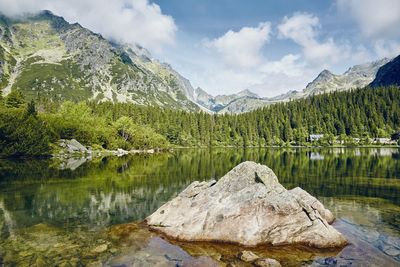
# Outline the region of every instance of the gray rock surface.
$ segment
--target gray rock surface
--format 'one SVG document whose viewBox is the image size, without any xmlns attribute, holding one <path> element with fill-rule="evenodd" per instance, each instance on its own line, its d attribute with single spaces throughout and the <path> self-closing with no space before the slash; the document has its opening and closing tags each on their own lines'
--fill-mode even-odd
<svg viewBox="0 0 400 267">
<path fill-rule="evenodd" d="M 183 266 L 192 267 L 217 267 L 221 265 L 211 258 L 207 256 L 202 256 L 194 257 L 179 247 L 171 244 L 164 240 L 158 237 L 154 237 L 147 241 L 146 240 L 142 248 L 138 249 L 133 247 L 127 249 L 118 255 L 111 258 L 108 262 L 100 266 L 110 266 L 115 267 L 115 266 L 138 267 L 146 266 L 169 267 Z"/>
<path fill-rule="evenodd" d="M 347 242 L 343 236 L 328 223 L 333 221 L 333 215 L 316 199 L 300 188 L 286 190 L 279 182 L 273 171 L 266 166 L 251 162 L 244 162 L 234 168 L 218 181 L 202 182 L 194 182 L 176 197 L 162 206 L 145 220 L 150 227 L 173 238 L 186 241 L 212 241 L 236 243 L 247 246 L 255 246 L 261 244 L 282 245 L 301 244 L 319 248 L 339 247 L 344 246 Z"/>
<path fill-rule="evenodd" d="M 149 105 L 183 109 L 189 111 L 199 111 L 200 109 L 193 99 L 194 90 L 189 81 L 168 65 L 155 60 L 146 49 L 136 44 L 126 44 L 108 40 L 76 23 L 70 24 L 61 17 L 55 15 L 48 11 L 43 11 L 33 14 L 24 16 L 20 18 L 9 18 L 2 16 L 0 26 L 0 79 L 6 86 L 2 93 L 6 95 L 14 88 L 20 87 L 18 81 L 23 73 L 26 80 L 33 76 L 32 81 L 35 85 L 28 88 L 20 88 L 24 93 L 28 90 L 39 91 L 50 98 L 54 95 L 58 95 L 64 100 L 72 100 L 70 96 L 80 100 L 127 102 L 143 105 Z M 37 73 L 32 76 L 27 74 L 36 64 L 40 64 L 44 68 L 49 68 L 53 75 L 44 75 Z M 60 66 L 55 68 L 51 65 Z"/>
<path fill-rule="evenodd" d="M 65 148 L 68 153 L 84 153 L 88 152 L 88 149 L 76 140 L 74 139 L 69 140 L 65 139 L 61 139 L 59 142 L 59 145 L 64 148 Z"/>
<path fill-rule="evenodd" d="M 250 251 L 244 250 L 246 251 L 242 251 L 239 256 L 240 259 L 245 262 L 252 262 L 259 259 L 260 257 L 254 253 Z"/>
</svg>

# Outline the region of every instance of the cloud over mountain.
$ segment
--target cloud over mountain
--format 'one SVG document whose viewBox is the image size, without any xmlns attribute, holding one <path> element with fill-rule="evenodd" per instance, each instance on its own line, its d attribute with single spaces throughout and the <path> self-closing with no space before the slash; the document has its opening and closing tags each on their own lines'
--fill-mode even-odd
<svg viewBox="0 0 400 267">
<path fill-rule="evenodd" d="M 331 38 L 329 38 L 325 41 L 320 41 L 317 39 L 318 35 L 318 30 L 321 26 L 319 20 L 319 18 L 311 14 L 305 13 L 297 13 L 289 17 L 285 16 L 280 24 L 278 25 L 279 37 L 284 38 L 291 39 L 302 47 L 303 49 L 304 58 L 313 63 L 327 62 L 335 63 L 348 56 L 349 52 L 349 48 L 343 45 L 339 45 Z"/>
<path fill-rule="evenodd" d="M 368 42 L 372 44 L 372 52 L 378 57 L 392 57 L 398 55 L 400 52 L 400 33 L 399 29 L 400 21 L 400 1 L 396 0 L 382 0 L 378 1 L 372 0 L 337 0 L 336 3 L 338 11 L 356 23 L 362 35 Z"/>
<path fill-rule="evenodd" d="M 237 32 L 230 30 L 220 37 L 206 43 L 207 47 L 216 49 L 220 55 L 222 55 L 224 61 L 228 66 L 249 67 L 254 67 L 261 63 L 263 57 L 261 53 L 262 47 L 269 41 L 271 32 L 271 22 L 262 22 L 256 27 L 243 27 Z"/>
<path fill-rule="evenodd" d="M 341 12 L 347 13 L 356 21 L 364 35 L 368 37 L 383 38 L 389 38 L 400 37 L 399 25 L 400 23 L 400 1 L 396 0 L 378 0 L 380 1 L 372 0 L 337 0 L 337 5 Z"/>
<path fill-rule="evenodd" d="M 0 0 L 0 10 L 6 14 L 13 16 L 28 12 L 34 12 L 46 9 L 63 16 L 69 21 L 75 21 L 92 30 L 100 33 L 106 37 L 115 40 L 126 43 L 137 43 L 151 50 L 160 50 L 165 45 L 174 44 L 177 27 L 172 17 L 162 13 L 160 6 L 147 0 L 88 0 L 84 1 L 80 0 Z"/>
</svg>

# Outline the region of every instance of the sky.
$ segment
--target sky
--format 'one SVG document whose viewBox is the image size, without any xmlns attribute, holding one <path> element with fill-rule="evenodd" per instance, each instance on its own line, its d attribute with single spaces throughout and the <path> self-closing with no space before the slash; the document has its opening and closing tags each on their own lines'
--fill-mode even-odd
<svg viewBox="0 0 400 267">
<path fill-rule="evenodd" d="M 250 0 L 246 1 L 236 0 L 0 0 L 0 11 L 11 16 L 47 9 L 73 23 L 77 22 L 93 31 L 101 34 L 106 38 L 124 43 L 137 43 L 148 49 L 156 59 L 168 63 L 185 77 L 189 79 L 194 87 L 200 87 L 212 95 L 229 94 L 248 89 L 264 97 L 276 96 L 291 90 L 301 90 L 323 70 L 327 69 L 336 74 L 341 74 L 352 66 L 400 54 L 400 0 Z"/>
</svg>

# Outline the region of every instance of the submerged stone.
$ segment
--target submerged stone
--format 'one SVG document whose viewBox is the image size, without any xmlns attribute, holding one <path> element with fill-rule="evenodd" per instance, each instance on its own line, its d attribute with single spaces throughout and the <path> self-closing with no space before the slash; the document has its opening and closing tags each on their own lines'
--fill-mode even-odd
<svg viewBox="0 0 400 267">
<path fill-rule="evenodd" d="M 193 257 L 181 248 L 166 241 L 159 237 L 150 237 L 144 239 L 140 247 L 127 247 L 123 252 L 107 261 L 103 266 L 123 266 L 130 267 L 153 266 L 163 266 L 168 267 L 185 266 L 200 267 L 204 266 L 211 267 L 216 267 L 221 265 L 211 258 L 206 256 Z"/>
<path fill-rule="evenodd" d="M 251 162 L 244 162 L 234 168 L 218 181 L 204 182 L 194 182 L 176 197 L 162 206 L 146 219 L 147 224 L 154 229 L 176 239 L 186 241 L 211 241 L 235 243 L 247 246 L 255 246 L 260 244 L 283 245 L 300 244 L 320 248 L 340 247 L 347 244 L 346 238 L 329 224 L 333 222 L 334 218 L 331 212 L 325 208 L 319 201 L 300 188 L 286 190 L 279 182 L 273 171 L 266 166 Z"/>
<path fill-rule="evenodd" d="M 245 251 L 247 250 L 243 251 L 239 254 L 239 256 L 242 261 L 248 262 L 252 262 L 260 258 L 259 256 L 254 253 L 250 251 Z"/>
<path fill-rule="evenodd" d="M 254 262 L 254 265 L 258 267 L 280 267 L 282 266 L 277 260 L 268 258 L 262 258 L 264 259 L 259 259 Z"/>
<path fill-rule="evenodd" d="M 91 250 L 92 253 L 102 253 L 106 251 L 107 251 L 108 247 L 108 245 L 107 244 L 103 244 L 101 245 L 100 245 L 96 247 Z"/>
</svg>

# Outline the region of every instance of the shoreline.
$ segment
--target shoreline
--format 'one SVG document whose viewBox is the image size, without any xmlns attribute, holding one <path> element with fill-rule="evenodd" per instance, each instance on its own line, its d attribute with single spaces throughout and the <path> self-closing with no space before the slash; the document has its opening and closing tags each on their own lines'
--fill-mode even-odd
<svg viewBox="0 0 400 267">
<path fill-rule="evenodd" d="M 124 150 L 120 149 L 114 150 L 93 150 L 85 152 L 78 152 L 70 153 L 66 152 L 60 153 L 60 152 L 47 155 L 35 156 L 13 157 L 8 157 L 0 158 L 0 160 L 29 160 L 52 159 L 66 160 L 70 159 L 79 158 L 85 157 L 89 159 L 112 156 L 116 156 L 119 157 L 127 155 L 147 154 L 166 153 L 172 152 L 176 149 L 227 149 L 244 149 L 242 150 L 251 149 L 327 149 L 342 148 L 349 149 L 372 148 L 389 148 L 400 149 L 400 145 L 371 145 L 349 146 L 277 146 L 271 145 L 269 146 L 248 146 L 244 147 L 240 146 L 176 146 L 168 148 L 158 148 L 142 149 Z"/>
<path fill-rule="evenodd" d="M 247 147 L 239 146 L 177 146 L 166 150 L 177 149 L 193 149 L 198 148 L 202 149 L 211 148 L 236 148 L 245 149 L 252 148 L 250 149 L 257 148 L 400 148 L 400 145 L 363 145 L 357 146 L 359 145 L 353 146 L 354 145 L 348 146 L 344 146 L 346 145 L 340 146 L 289 146 L 282 146 L 270 145 L 268 146 L 245 146 Z"/>
</svg>

